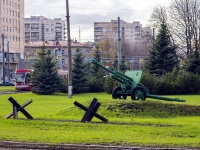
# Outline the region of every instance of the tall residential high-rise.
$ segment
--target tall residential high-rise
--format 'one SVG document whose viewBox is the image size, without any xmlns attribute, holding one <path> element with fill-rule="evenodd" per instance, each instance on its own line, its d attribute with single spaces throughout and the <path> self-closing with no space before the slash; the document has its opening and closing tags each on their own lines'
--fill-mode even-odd
<svg viewBox="0 0 200 150">
<path fill-rule="evenodd" d="M 94 42 L 96 43 L 100 41 L 100 40 L 104 38 L 108 38 L 116 40 L 118 39 L 118 25 L 117 20 L 111 20 L 111 22 L 94 22 Z M 120 27 L 121 38 L 125 39 L 129 39 L 133 41 L 133 42 L 139 40 L 139 38 L 141 35 L 142 24 L 139 23 L 141 22 L 135 21 L 131 23 L 128 23 L 122 20 L 120 20 L 120 24 L 121 28 Z"/>
<path fill-rule="evenodd" d="M 1 0 L 0 3 L 0 32 L 1 36 L 0 45 L 0 80 L 2 79 L 3 75 L 3 68 L 2 61 L 4 57 L 5 62 L 4 60 L 5 65 L 4 70 L 5 68 L 5 76 L 9 76 L 10 74 L 9 75 L 10 72 L 14 72 L 17 67 L 18 62 L 18 58 L 23 57 L 24 47 L 24 0 Z M 2 53 L 3 48 L 2 39 L 2 35 L 4 35 L 4 50 L 5 52 L 3 57 Z M 8 62 L 9 62 L 9 65 L 10 69 L 8 73 L 8 69 Z M 7 51 L 8 50 L 9 47 L 9 56 Z M 9 61 L 8 60 L 9 57 Z"/>
<path fill-rule="evenodd" d="M 26 42 L 43 41 L 64 41 L 65 37 L 65 21 L 63 20 L 60 19 L 62 18 L 49 19 L 43 16 L 30 16 L 30 18 L 26 18 L 24 19 L 25 33 L 25 40 Z"/>
<path fill-rule="evenodd" d="M 144 59 L 148 56 L 148 50 L 152 45 L 152 32 L 150 28 L 146 27 L 143 28 L 141 23 L 138 21 L 134 21 L 130 23 L 122 20 L 120 20 L 120 39 L 118 36 L 118 20 L 111 20 L 111 22 L 94 22 L 94 42 L 98 44 L 103 47 L 102 52 L 102 62 L 106 65 L 110 66 L 108 65 L 112 64 L 114 59 L 117 59 L 113 56 L 119 55 L 119 49 L 121 49 L 122 54 L 125 58 L 131 68 L 137 69 L 141 69 L 142 64 Z M 105 43 L 110 43 L 108 44 Z"/>
</svg>

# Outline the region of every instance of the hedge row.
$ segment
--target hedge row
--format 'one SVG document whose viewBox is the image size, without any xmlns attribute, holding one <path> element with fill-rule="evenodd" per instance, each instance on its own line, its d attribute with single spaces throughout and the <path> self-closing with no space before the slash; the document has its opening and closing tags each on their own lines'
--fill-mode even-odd
<svg viewBox="0 0 200 150">
<path fill-rule="evenodd" d="M 147 72 L 144 72 L 142 77 L 141 82 L 142 83 L 147 87 L 149 88 L 150 92 L 150 93 L 155 94 L 196 94 L 200 93 L 200 75 L 191 73 L 192 72 L 188 72 L 181 70 L 174 70 L 171 72 L 167 73 L 164 75 L 159 77 L 151 74 Z"/>
<path fill-rule="evenodd" d="M 141 79 L 141 83 L 145 85 L 149 90 L 151 94 L 165 95 L 178 94 L 196 94 L 200 93 L 200 75 L 191 73 L 192 72 L 188 72 L 181 70 L 174 70 L 171 72 L 167 73 L 164 75 L 159 77 L 144 71 Z M 86 84 L 87 90 L 83 91 L 84 92 L 102 92 L 104 91 L 110 94 L 112 93 L 113 88 L 119 85 L 120 85 L 117 81 L 113 79 L 109 76 L 105 78 L 99 79 L 98 80 L 95 76 L 91 76 L 93 77 L 90 77 Z M 65 81 L 62 86 L 60 91 L 63 92 L 67 92 L 67 84 Z"/>
</svg>

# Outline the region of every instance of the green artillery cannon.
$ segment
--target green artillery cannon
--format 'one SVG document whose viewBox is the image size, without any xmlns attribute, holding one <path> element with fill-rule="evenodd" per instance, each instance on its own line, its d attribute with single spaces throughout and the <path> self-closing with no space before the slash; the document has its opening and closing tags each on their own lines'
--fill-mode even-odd
<svg viewBox="0 0 200 150">
<path fill-rule="evenodd" d="M 176 98 L 169 98 L 155 95 L 151 95 L 149 92 L 149 89 L 145 86 L 143 84 L 139 83 L 141 78 L 142 72 L 141 70 L 129 70 L 125 72 L 125 74 L 115 70 L 115 71 L 109 69 L 104 66 L 93 58 L 92 63 L 99 66 L 110 73 L 112 78 L 120 82 L 121 84 L 121 85 L 114 88 L 112 92 L 112 98 L 115 99 L 125 99 L 128 97 L 126 96 L 131 96 L 131 99 L 134 100 L 144 100 L 147 98 L 152 98 L 161 100 L 172 101 L 185 102 L 185 100 L 183 100 Z"/>
</svg>

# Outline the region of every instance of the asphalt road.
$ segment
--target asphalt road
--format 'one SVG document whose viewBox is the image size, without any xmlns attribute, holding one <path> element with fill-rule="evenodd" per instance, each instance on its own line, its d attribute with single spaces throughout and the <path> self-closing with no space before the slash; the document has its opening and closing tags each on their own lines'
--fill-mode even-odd
<svg viewBox="0 0 200 150">
<path fill-rule="evenodd" d="M 36 143 L 29 143 L 17 142 L 7 141 L 4 141 L 0 142 L 0 150 L 198 150 L 200 149 L 182 148 L 168 148 L 150 147 L 146 147 L 128 146 L 119 146 L 101 145 L 89 145 L 71 144 L 63 144 L 55 145 Z"/>
</svg>

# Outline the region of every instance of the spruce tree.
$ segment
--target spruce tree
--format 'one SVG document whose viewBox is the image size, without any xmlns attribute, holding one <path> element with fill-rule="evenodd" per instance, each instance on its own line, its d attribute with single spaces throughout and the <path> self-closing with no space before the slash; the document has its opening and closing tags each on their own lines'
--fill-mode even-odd
<svg viewBox="0 0 200 150">
<path fill-rule="evenodd" d="M 104 91 L 103 87 L 104 81 L 103 73 L 103 69 L 97 65 L 93 64 L 91 66 L 91 75 L 88 79 L 88 80 L 87 84 L 89 88 L 89 92 L 100 92 Z M 101 63 L 101 54 L 98 46 L 97 45 L 93 55 L 93 60 L 94 58 L 97 62 Z"/>
<path fill-rule="evenodd" d="M 93 57 L 96 61 L 100 63 L 101 61 L 101 53 L 98 46 L 96 46 L 95 49 L 93 56 Z M 100 67 L 94 64 L 92 66 L 91 73 L 92 71 L 92 75 L 96 76 L 98 73 L 100 69 Z"/>
<path fill-rule="evenodd" d="M 118 70 L 118 58 L 116 54 L 115 57 L 112 67 L 111 68 L 111 69 L 116 70 Z"/>
<path fill-rule="evenodd" d="M 193 54 L 191 54 L 190 58 L 189 58 L 186 60 L 184 68 L 189 72 L 191 72 L 195 74 L 200 74 L 200 61 L 199 52 L 198 51 Z"/>
<path fill-rule="evenodd" d="M 164 20 L 163 20 L 161 24 L 159 32 L 155 40 L 152 50 L 150 50 L 147 67 L 149 70 L 151 74 L 155 74 L 159 76 L 164 74 L 173 70 L 173 68 L 178 66 L 178 59 L 176 53 L 176 48 L 172 43 L 170 39 L 170 35 L 166 24 Z"/>
<path fill-rule="evenodd" d="M 58 91 L 61 83 L 61 80 L 58 74 L 56 67 L 56 63 L 51 55 L 49 49 L 47 52 L 45 49 L 44 43 L 42 47 L 41 46 L 41 50 L 39 53 L 39 57 L 35 62 L 33 66 L 34 67 L 34 71 L 32 75 L 32 81 L 33 87 L 32 92 L 39 94 L 49 95 L 54 93 Z"/>
<path fill-rule="evenodd" d="M 125 73 L 125 72 L 127 69 L 125 58 L 125 56 L 122 56 L 122 58 L 121 62 L 119 66 L 119 70 L 124 73 Z"/>
<path fill-rule="evenodd" d="M 76 52 L 76 53 L 73 58 L 73 62 L 72 77 L 73 89 L 73 93 L 78 93 L 76 94 L 84 92 L 86 89 L 86 66 L 84 62 L 84 58 L 83 55 L 77 47 Z"/>
</svg>

